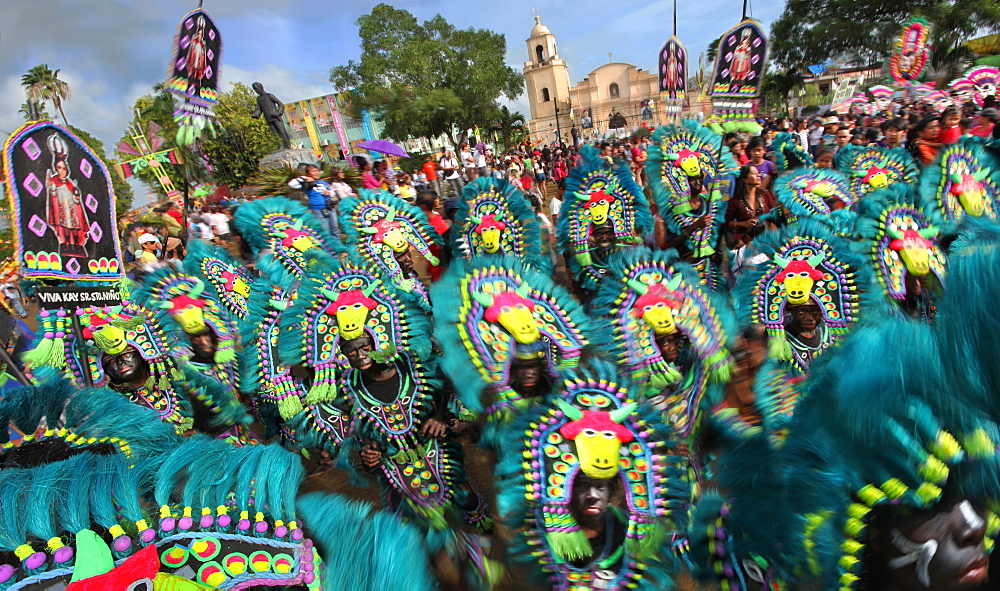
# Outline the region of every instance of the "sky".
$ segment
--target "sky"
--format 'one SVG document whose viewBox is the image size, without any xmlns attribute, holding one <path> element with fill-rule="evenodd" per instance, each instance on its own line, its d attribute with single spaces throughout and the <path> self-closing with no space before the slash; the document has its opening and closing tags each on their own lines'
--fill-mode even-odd
<svg viewBox="0 0 1000 591">
<path fill-rule="evenodd" d="M 73 93 L 63 106 L 69 123 L 93 133 L 111 151 L 121 136 L 135 99 L 166 79 L 176 28 L 187 12 L 197 8 L 197 0 L 0 0 L 0 136 L 5 137 L 24 122 L 18 111 L 25 99 L 19 77 L 34 65 L 44 63 L 60 71 L 60 78 L 68 82 Z M 231 82 L 262 82 L 267 90 L 287 102 L 330 93 L 329 68 L 360 58 L 360 42 L 355 21 L 379 2 L 367 0 L 204 0 L 204 7 L 220 29 L 223 39 L 221 80 L 225 90 Z M 520 72 L 528 57 L 525 41 L 534 23 L 534 9 L 556 37 L 561 57 L 568 61 L 573 84 L 610 59 L 654 71 L 657 51 L 672 32 L 672 1 L 627 0 L 611 3 L 604 0 L 511 0 L 484 2 L 477 0 L 395 0 L 388 3 L 411 12 L 422 21 L 439 14 L 459 28 L 486 28 L 505 34 L 507 42 L 506 62 Z M 678 3 L 678 36 L 695 57 L 711 42 L 740 20 L 741 0 L 684 0 Z M 784 0 L 756 0 L 749 13 L 768 27 L 783 11 Z M 512 106 L 528 115 L 527 102 L 521 96 Z"/>
</svg>

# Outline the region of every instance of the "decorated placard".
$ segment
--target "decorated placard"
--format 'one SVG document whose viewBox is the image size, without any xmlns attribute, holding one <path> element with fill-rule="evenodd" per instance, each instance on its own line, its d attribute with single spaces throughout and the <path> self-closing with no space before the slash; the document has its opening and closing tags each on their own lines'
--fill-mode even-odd
<svg viewBox="0 0 1000 591">
<path fill-rule="evenodd" d="M 178 142 L 185 145 L 193 143 L 206 128 L 211 132 L 214 121 L 214 107 L 218 103 L 220 67 L 222 46 L 221 34 L 215 24 L 206 12 L 199 8 L 187 14 L 181 22 L 175 41 L 169 79 L 165 88 L 182 100 L 174 116 L 179 125 Z"/>
<path fill-rule="evenodd" d="M 757 22 L 747 18 L 723 35 L 720 42 L 711 91 L 712 98 L 754 98 L 759 95 L 761 82 L 766 65 L 767 51 L 767 41 L 765 35 Z"/>
<path fill-rule="evenodd" d="M 683 102 L 686 94 L 687 62 L 687 53 L 685 48 L 677 37 L 671 36 L 661 48 L 659 56 L 659 68 L 658 75 L 661 98 L 668 101 Z"/>
<path fill-rule="evenodd" d="M 905 27 L 895 43 L 894 50 L 890 58 L 890 73 L 896 82 L 902 84 L 908 84 L 920 79 L 923 75 L 929 62 L 930 52 L 927 42 L 931 28 L 929 23 L 921 18 L 913 18 Z"/>
<path fill-rule="evenodd" d="M 121 252 L 115 222 L 115 201 L 109 174 L 103 162 L 71 132 L 51 122 L 36 122 L 23 126 L 8 138 L 3 151 L 3 166 L 7 195 L 10 200 L 16 240 L 16 256 L 23 277 L 73 280 L 116 280 L 122 276 Z"/>
</svg>

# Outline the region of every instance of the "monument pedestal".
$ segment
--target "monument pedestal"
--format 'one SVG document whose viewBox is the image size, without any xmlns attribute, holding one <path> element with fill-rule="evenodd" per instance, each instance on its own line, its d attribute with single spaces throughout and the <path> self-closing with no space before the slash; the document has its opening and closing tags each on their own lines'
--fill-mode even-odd
<svg viewBox="0 0 1000 591">
<path fill-rule="evenodd" d="M 298 164 L 303 162 L 312 164 L 316 164 L 317 160 L 316 154 L 310 149 L 282 149 L 271 153 L 262 158 L 259 166 L 260 170 L 264 170 L 272 168 L 287 167 L 295 168 Z"/>
</svg>

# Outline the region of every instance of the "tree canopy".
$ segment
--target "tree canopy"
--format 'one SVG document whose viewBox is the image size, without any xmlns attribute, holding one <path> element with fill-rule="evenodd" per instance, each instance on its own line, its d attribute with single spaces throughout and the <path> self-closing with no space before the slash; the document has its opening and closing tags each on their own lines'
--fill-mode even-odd
<svg viewBox="0 0 1000 591">
<path fill-rule="evenodd" d="M 925 17 L 933 26 L 931 42 L 934 48 L 933 65 L 946 68 L 965 56 L 966 50 L 961 43 L 980 32 L 1000 31 L 1000 3 L 995 0 L 787 0 L 784 12 L 773 24 L 769 38 L 771 42 L 771 59 L 783 69 L 800 69 L 825 62 L 829 58 L 840 59 L 859 66 L 879 65 L 887 59 L 903 25 L 913 16 Z"/>
<path fill-rule="evenodd" d="M 31 68 L 21 77 L 21 84 L 25 89 L 29 107 L 33 104 L 41 104 L 50 101 L 62 118 L 64 124 L 69 125 L 62 107 L 63 101 L 70 96 L 70 84 L 58 78 L 60 70 L 51 70 L 47 64 L 40 64 Z"/>
<path fill-rule="evenodd" d="M 251 117 L 256 105 L 256 95 L 249 87 L 242 83 L 234 83 L 231 90 L 220 94 L 219 101 L 215 112 L 218 119 L 217 132 L 214 138 L 203 140 L 202 147 L 214 170 L 213 175 L 216 183 L 225 184 L 233 188 L 242 187 L 250 177 L 258 171 L 260 162 L 263 157 L 280 147 L 278 139 L 272 134 L 263 118 L 255 119 Z"/>
<path fill-rule="evenodd" d="M 360 17 L 357 22 L 362 43 L 361 61 L 331 68 L 330 80 L 338 90 L 356 89 L 360 94 L 357 106 L 369 109 L 384 125 L 388 136 L 397 139 L 409 137 L 435 137 L 444 133 L 456 144 L 462 131 L 476 125 L 485 126 L 498 115 L 497 100 L 501 95 L 514 100 L 523 90 L 523 76 L 505 64 L 506 42 L 504 35 L 484 29 L 457 29 L 439 15 L 421 23 L 410 13 L 383 3 L 375 6 L 371 13 Z"/>
<path fill-rule="evenodd" d="M 114 171 L 114 166 L 120 162 L 114 158 L 109 158 L 102 141 L 93 136 L 88 132 L 71 125 L 67 127 L 104 162 L 111 180 L 116 202 L 116 215 L 120 216 L 131 208 L 133 200 L 133 191 L 131 186 L 126 182 Z"/>
</svg>

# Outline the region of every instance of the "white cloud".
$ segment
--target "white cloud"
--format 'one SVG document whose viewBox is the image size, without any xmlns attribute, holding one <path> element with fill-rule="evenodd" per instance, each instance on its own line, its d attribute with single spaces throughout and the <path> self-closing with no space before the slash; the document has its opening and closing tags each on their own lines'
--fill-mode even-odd
<svg viewBox="0 0 1000 591">
<path fill-rule="evenodd" d="M 249 70 L 224 64 L 222 73 L 223 89 L 229 89 L 232 82 L 241 82 L 249 86 L 254 82 L 262 83 L 266 91 L 274 95 L 283 102 L 289 102 L 307 99 L 332 93 L 334 89 L 326 78 L 327 72 L 296 72 L 270 64 L 256 70 Z"/>
</svg>

